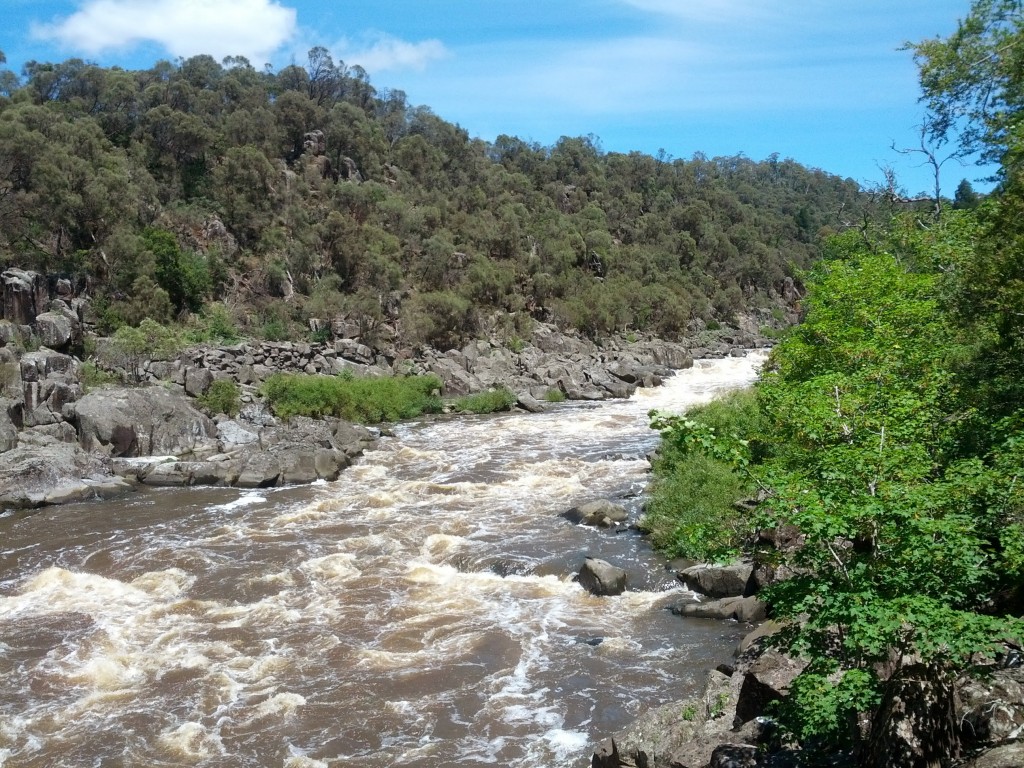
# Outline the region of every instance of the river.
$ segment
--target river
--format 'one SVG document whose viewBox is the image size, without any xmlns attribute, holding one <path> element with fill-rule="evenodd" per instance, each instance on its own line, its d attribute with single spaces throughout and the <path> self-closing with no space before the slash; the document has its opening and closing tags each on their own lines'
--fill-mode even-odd
<svg viewBox="0 0 1024 768">
<path fill-rule="evenodd" d="M 678 410 L 753 380 L 761 355 L 696 363 L 655 390 L 641 390 L 628 401 L 562 404 L 542 414 L 508 414 L 404 423 L 334 482 L 257 492 L 223 488 L 144 490 L 122 499 L 0 515 L 0 764 L 3 768 L 162 766 L 325 768 L 381 766 L 586 766 L 594 741 L 623 726 L 646 708 L 695 693 L 707 668 L 728 659 L 742 626 L 680 618 L 663 609 L 683 592 L 639 534 L 574 526 L 559 514 L 593 497 L 619 500 L 637 517 L 647 476 L 646 454 L 658 441 L 647 425 L 649 409 Z M 588 554 L 626 568 L 631 590 L 616 598 L 594 598 L 572 580 Z"/>
</svg>

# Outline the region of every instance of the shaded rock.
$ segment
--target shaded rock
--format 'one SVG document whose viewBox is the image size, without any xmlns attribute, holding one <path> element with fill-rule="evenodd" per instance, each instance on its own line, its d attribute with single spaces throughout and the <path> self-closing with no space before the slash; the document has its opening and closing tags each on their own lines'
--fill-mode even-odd
<svg viewBox="0 0 1024 768">
<path fill-rule="evenodd" d="M 187 394 L 193 397 L 198 397 L 206 393 L 209 389 L 214 380 L 213 372 L 205 368 L 190 367 L 186 369 L 184 387 Z"/>
<path fill-rule="evenodd" d="M 1024 733 L 1024 669 L 1019 668 L 993 670 L 989 675 L 967 678 L 957 688 L 957 717 L 965 741 L 977 743 L 993 743 L 1021 737 Z"/>
<path fill-rule="evenodd" d="M 571 509 L 564 513 L 563 517 L 577 524 L 600 527 L 609 527 L 624 521 L 629 517 L 625 508 L 606 499 L 596 499 L 585 503 Z"/>
<path fill-rule="evenodd" d="M 548 405 L 534 397 L 527 391 L 523 391 L 517 395 L 517 401 L 518 405 L 528 412 L 535 413 L 539 413 L 547 410 Z"/>
<path fill-rule="evenodd" d="M 14 404 L 14 400 L 0 399 L 0 454 L 9 451 L 16 447 L 18 443 L 18 428 L 11 417 L 9 408 Z"/>
<path fill-rule="evenodd" d="M 109 468 L 100 458 L 90 455 L 74 444 L 70 444 L 49 436 L 30 431 L 20 433 L 18 445 L 4 453 L 0 468 L 0 507 L 34 507 L 65 502 L 107 497 L 120 492 L 128 487 L 124 480 L 112 475 Z"/>
<path fill-rule="evenodd" d="M 35 317 L 35 327 L 41 341 L 44 346 L 57 350 L 67 348 L 73 337 L 73 327 L 71 319 L 62 314 L 53 312 L 45 312 Z"/>
<path fill-rule="evenodd" d="M 788 692 L 790 684 L 805 667 L 807 663 L 792 658 L 772 649 L 767 649 L 759 654 L 745 669 L 735 708 L 736 722 L 744 723 L 764 714 L 767 706 L 772 702 L 780 699 Z"/>
<path fill-rule="evenodd" d="M 17 269 L 9 269 L 0 274 L 0 283 L 2 283 L 2 317 L 17 325 L 27 326 L 33 323 L 37 315 L 44 311 L 49 297 L 45 278 L 39 273 Z"/>
<path fill-rule="evenodd" d="M 237 474 L 232 480 L 231 484 L 244 488 L 258 488 L 269 487 L 277 485 L 283 473 L 283 469 L 277 456 L 267 453 L 255 453 L 244 460 L 238 470 Z"/>
<path fill-rule="evenodd" d="M 986 751 L 966 764 L 966 768 L 1019 768 L 1024 765 L 1024 740 L 1001 745 Z"/>
<path fill-rule="evenodd" d="M 959 728 L 956 719 L 952 679 L 936 666 L 904 662 L 899 673 L 887 681 L 880 706 L 875 711 L 871 726 L 871 737 L 864 764 L 871 765 L 900 766 L 928 768 L 945 764 L 960 754 Z"/>
<path fill-rule="evenodd" d="M 578 578 L 579 583 L 592 594 L 600 596 L 612 596 L 620 594 L 625 591 L 627 579 L 626 572 L 622 569 L 612 565 L 606 561 L 593 558 L 587 558 L 579 573 Z"/>
<path fill-rule="evenodd" d="M 726 597 L 742 596 L 744 592 L 752 571 L 752 566 L 748 564 L 735 564 L 726 566 L 706 565 L 700 565 L 692 567 L 678 573 L 677 577 L 689 588 L 706 595 L 717 598 Z"/>
</svg>

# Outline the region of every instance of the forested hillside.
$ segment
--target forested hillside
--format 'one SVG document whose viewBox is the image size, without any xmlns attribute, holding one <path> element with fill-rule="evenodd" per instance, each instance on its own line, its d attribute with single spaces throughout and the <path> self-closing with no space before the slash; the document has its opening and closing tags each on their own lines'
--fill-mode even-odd
<svg viewBox="0 0 1024 768">
<path fill-rule="evenodd" d="M 821 236 L 864 221 L 870 201 L 857 184 L 774 156 L 758 163 L 743 157 L 677 159 L 603 152 L 596 137 L 563 138 L 549 148 L 504 135 L 489 145 L 423 107 L 409 105 L 404 92 L 375 90 L 365 70 L 334 62 L 326 49 L 311 50 L 307 63 L 276 72 L 256 70 L 244 59 L 200 56 L 139 71 L 100 67 L 80 60 L 26 64 L 21 76 L 0 69 L 0 263 L 72 277 L 92 299 L 100 331 L 150 318 L 163 323 L 213 309 L 252 335 L 279 338 L 308 333 L 307 320 L 349 314 L 370 327 L 386 315 L 398 321 L 404 342 L 450 346 L 475 333 L 477 319 L 499 310 L 558 322 L 593 336 L 629 329 L 676 337 L 697 321 L 729 321 L 739 309 L 772 306 L 787 277 L 794 277 L 819 255 Z"/>
</svg>

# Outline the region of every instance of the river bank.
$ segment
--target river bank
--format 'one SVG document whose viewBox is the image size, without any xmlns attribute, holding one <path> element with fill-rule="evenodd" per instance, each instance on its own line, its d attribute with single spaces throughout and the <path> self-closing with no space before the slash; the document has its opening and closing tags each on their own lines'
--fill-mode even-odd
<svg viewBox="0 0 1024 768">
<path fill-rule="evenodd" d="M 674 371 L 691 367 L 694 359 L 744 355 L 747 349 L 770 345 L 755 317 L 744 318 L 740 328 L 704 330 L 681 342 L 624 336 L 596 342 L 535 322 L 528 339 L 481 338 L 455 351 L 399 347 L 392 333 L 376 332 L 373 339 L 360 337 L 357 326 L 343 323 L 332 325 L 334 338 L 315 343 L 250 341 L 229 345 L 199 345 L 162 357 L 150 349 L 120 355 L 109 340 L 90 338 L 90 365 L 121 385 L 88 386 L 84 361 L 74 353 L 87 339 L 86 306 L 80 299 L 41 296 L 43 282 L 28 273 L 4 272 L 4 312 L 12 318 L 0 322 L 0 507 L 32 507 L 121 494 L 137 483 L 166 486 L 221 485 L 258 488 L 333 479 L 376 438 L 373 431 L 334 419 L 279 422 L 260 400 L 259 385 L 275 373 L 375 376 L 433 374 L 441 380 L 444 396 L 465 395 L 500 386 L 512 390 L 525 410 L 543 410 L 546 395 L 589 401 L 629 397 L 639 386 L 656 386 Z M 239 385 L 243 407 L 236 418 L 203 410 L 201 399 L 218 379 Z"/>
</svg>

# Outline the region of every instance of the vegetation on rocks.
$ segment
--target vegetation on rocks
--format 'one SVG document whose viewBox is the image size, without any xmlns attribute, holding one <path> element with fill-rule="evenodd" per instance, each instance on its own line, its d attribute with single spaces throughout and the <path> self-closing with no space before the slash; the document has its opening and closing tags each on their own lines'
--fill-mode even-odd
<svg viewBox="0 0 1024 768">
<path fill-rule="evenodd" d="M 314 417 L 333 416 L 357 423 L 370 424 L 413 418 L 422 414 L 440 412 L 442 405 L 438 392 L 441 382 L 436 376 L 383 377 L 361 378 L 350 376 L 316 376 L 300 374 L 276 374 L 268 379 L 261 388 L 261 392 L 274 413 L 280 417 L 307 416 Z"/>
<path fill-rule="evenodd" d="M 516 403 L 516 396 L 506 388 L 500 387 L 494 389 L 458 398 L 452 404 L 454 411 L 465 413 L 483 414 L 510 410 Z"/>
</svg>

